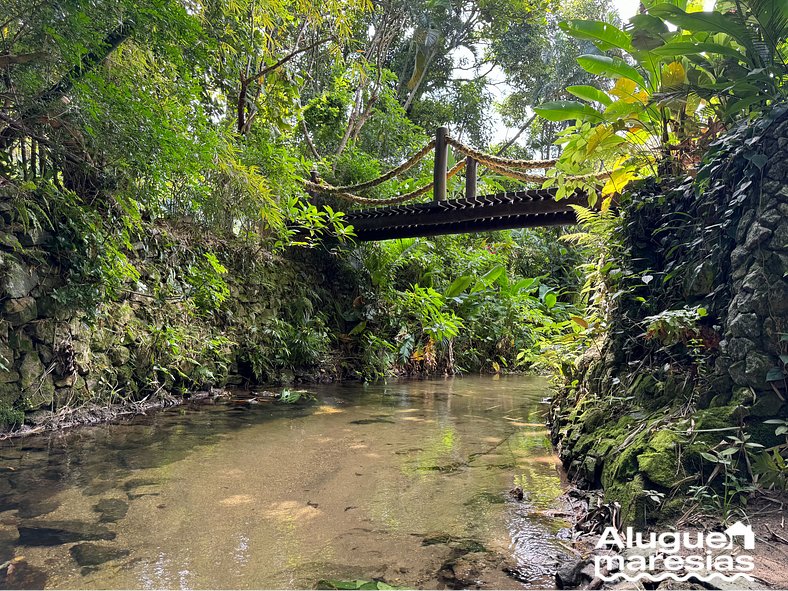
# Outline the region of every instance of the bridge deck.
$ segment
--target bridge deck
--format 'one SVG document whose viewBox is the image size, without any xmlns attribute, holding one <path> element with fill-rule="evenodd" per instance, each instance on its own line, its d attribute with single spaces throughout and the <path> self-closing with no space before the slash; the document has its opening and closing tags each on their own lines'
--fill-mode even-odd
<svg viewBox="0 0 788 591">
<path fill-rule="evenodd" d="M 587 195 L 579 193 L 556 202 L 554 189 L 539 189 L 518 191 L 471 198 L 455 199 L 416 204 L 366 209 L 348 212 L 345 218 L 346 223 L 353 225 L 358 241 L 373 241 L 398 238 L 487 231 L 540 226 L 571 225 L 576 223 L 575 212 L 569 205 L 588 205 Z"/>
</svg>

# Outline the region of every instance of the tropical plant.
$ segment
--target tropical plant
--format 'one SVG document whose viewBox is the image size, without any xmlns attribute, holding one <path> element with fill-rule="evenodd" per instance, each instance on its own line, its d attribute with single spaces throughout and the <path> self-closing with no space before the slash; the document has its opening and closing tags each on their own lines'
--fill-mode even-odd
<svg viewBox="0 0 788 591">
<path fill-rule="evenodd" d="M 558 138 L 563 150 L 557 169 L 558 179 L 547 184 L 558 183 L 560 195 L 567 191 L 562 175 L 603 171 L 610 173 L 601 193 L 610 195 L 641 176 L 696 166 L 700 152 L 719 131 L 737 118 L 766 109 L 788 93 L 788 53 L 788 5 L 780 0 L 746 0 L 719 3 L 716 12 L 687 11 L 687 2 L 671 3 L 647 2 L 646 11 L 632 18 L 626 31 L 603 21 L 572 20 L 562 23 L 562 28 L 574 37 L 592 42 L 600 53 L 580 55 L 577 60 L 582 69 L 603 79 L 602 84 L 568 86 L 566 92 L 581 100 L 548 101 L 535 109 L 540 116 L 553 121 L 576 121 Z M 568 187 L 589 186 L 589 182 L 578 182 Z"/>
</svg>

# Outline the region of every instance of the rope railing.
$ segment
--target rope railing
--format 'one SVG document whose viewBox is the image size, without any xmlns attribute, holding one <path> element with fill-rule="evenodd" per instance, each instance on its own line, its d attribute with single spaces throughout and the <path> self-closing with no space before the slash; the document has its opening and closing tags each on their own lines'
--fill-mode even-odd
<svg viewBox="0 0 788 591">
<path fill-rule="evenodd" d="M 472 158 L 484 166 L 494 171 L 514 179 L 526 182 L 543 182 L 552 177 L 521 173 L 520 170 L 531 170 L 541 168 L 554 168 L 558 160 L 518 160 L 508 159 L 484 153 L 474 149 L 453 138 L 448 137 L 446 142 L 467 157 Z M 608 178 L 611 172 L 600 172 L 581 175 L 568 175 L 564 178 L 570 181 L 579 180 Z"/>
<path fill-rule="evenodd" d="M 350 202 L 368 205 L 390 205 L 402 203 L 413 200 L 427 193 L 433 189 L 434 185 L 434 181 L 424 186 L 402 195 L 389 198 L 371 198 L 355 195 L 348 192 L 332 192 L 331 196 Z M 445 174 L 448 180 L 460 172 L 466 166 L 466 159 L 462 159 L 451 169 Z M 304 181 L 306 188 L 313 191 L 320 192 L 325 185 L 314 183 L 310 181 Z"/>
<path fill-rule="evenodd" d="M 349 193 L 366 190 L 375 187 L 392 178 L 409 170 L 424 158 L 435 146 L 435 138 L 429 142 L 420 150 L 413 155 L 402 164 L 372 180 L 354 185 L 338 186 L 333 186 L 323 183 L 310 183 L 318 187 L 321 192 L 330 194 L 337 193 Z"/>
<path fill-rule="evenodd" d="M 453 147 L 466 156 L 474 159 L 490 168 L 490 164 L 497 165 L 511 169 L 526 170 L 542 169 L 554 167 L 557 163 L 557 159 L 539 160 L 533 160 L 511 159 L 489 154 L 476 150 L 454 138 L 447 136 L 446 140 L 447 144 Z"/>
<path fill-rule="evenodd" d="M 439 201 L 445 198 L 446 181 L 452 178 L 470 163 L 468 175 L 472 175 L 474 179 L 466 179 L 466 197 L 475 197 L 476 162 L 496 173 L 524 182 L 541 184 L 553 177 L 542 174 L 531 174 L 522 171 L 554 168 L 558 160 L 533 160 L 511 159 L 485 153 L 475 149 L 448 135 L 446 128 L 439 128 L 435 138 L 397 167 L 371 180 L 353 185 L 339 186 L 330 185 L 318 177 L 315 171 L 311 180 L 302 180 L 306 190 L 314 194 L 326 194 L 351 203 L 378 206 L 399 204 L 414 200 L 433 190 L 435 200 Z M 433 181 L 424 186 L 404 194 L 387 198 L 364 197 L 355 193 L 373 188 L 414 167 L 433 149 L 437 150 Z M 610 178 L 611 172 L 603 172 L 580 175 L 566 176 L 566 180 L 575 181 Z M 446 158 L 449 145 L 465 157 L 447 171 Z M 440 186 L 436 189 L 436 182 L 440 182 Z"/>
</svg>

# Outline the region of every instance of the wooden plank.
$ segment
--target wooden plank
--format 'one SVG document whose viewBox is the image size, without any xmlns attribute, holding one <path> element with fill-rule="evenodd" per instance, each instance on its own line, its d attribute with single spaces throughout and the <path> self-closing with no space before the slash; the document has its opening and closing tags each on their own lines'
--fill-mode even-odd
<svg viewBox="0 0 788 591">
<path fill-rule="evenodd" d="M 423 227 L 451 223 L 456 224 L 475 221 L 486 218 L 500 218 L 506 216 L 523 216 L 531 214 L 560 213 L 574 213 L 570 204 L 588 204 L 585 194 L 577 194 L 569 198 L 558 201 L 543 195 L 533 198 L 527 193 L 515 193 L 505 197 L 501 194 L 497 195 L 481 197 L 474 203 L 463 199 L 413 206 L 408 211 L 401 207 L 391 208 L 377 217 L 355 216 L 352 211 L 345 218 L 345 222 L 353 225 L 359 230 L 372 230 L 398 226 L 414 225 Z"/>
<path fill-rule="evenodd" d="M 411 224 L 366 230 L 362 228 L 357 229 L 357 235 L 356 240 L 360 242 L 415 237 L 422 237 L 453 234 L 470 233 L 532 227 L 541 227 L 567 225 L 573 225 L 577 223 L 575 213 L 571 212 L 557 212 L 541 214 L 530 214 L 461 222 L 453 222 L 424 226 Z"/>
</svg>

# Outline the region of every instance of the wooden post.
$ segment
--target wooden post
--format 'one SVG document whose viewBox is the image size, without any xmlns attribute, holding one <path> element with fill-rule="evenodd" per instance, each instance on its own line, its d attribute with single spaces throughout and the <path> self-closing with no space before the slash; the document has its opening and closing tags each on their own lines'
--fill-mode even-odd
<svg viewBox="0 0 788 591">
<path fill-rule="evenodd" d="M 445 201 L 447 197 L 447 173 L 448 151 L 448 145 L 446 141 L 446 137 L 448 133 L 448 128 L 444 127 L 439 127 L 436 131 L 436 138 L 434 168 L 434 182 L 433 193 L 435 202 Z"/>
<path fill-rule="evenodd" d="M 477 191 L 477 161 L 469 156 L 466 159 L 466 174 L 465 195 L 466 199 L 475 199 Z"/>
</svg>

